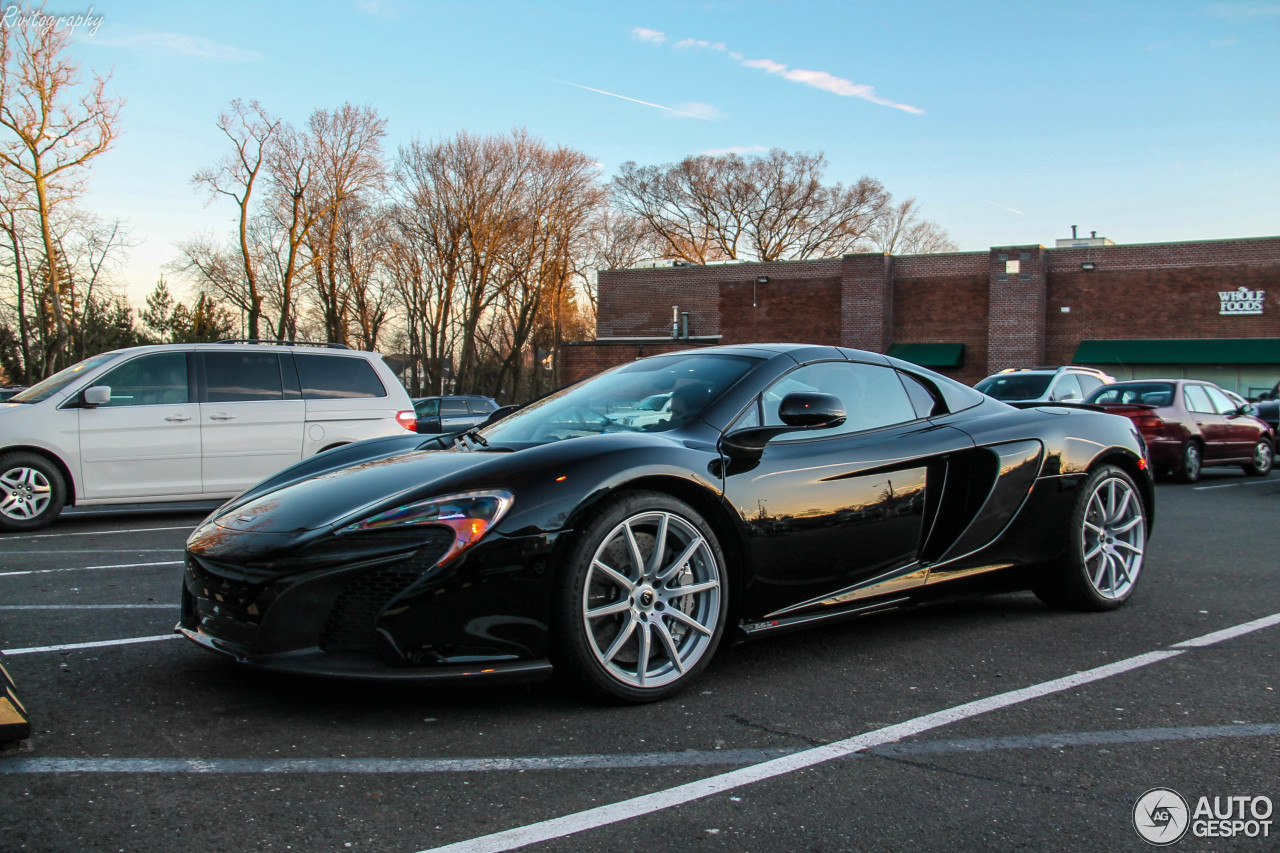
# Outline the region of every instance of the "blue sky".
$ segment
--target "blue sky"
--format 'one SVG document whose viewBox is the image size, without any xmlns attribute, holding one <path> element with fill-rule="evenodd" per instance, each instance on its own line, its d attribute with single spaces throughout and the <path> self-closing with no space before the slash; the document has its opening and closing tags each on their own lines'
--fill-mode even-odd
<svg viewBox="0 0 1280 853">
<path fill-rule="evenodd" d="M 830 181 L 880 180 L 898 199 L 914 196 L 966 251 L 1013 244 L 1052 244 L 1075 224 L 1123 243 L 1280 235 L 1280 0 L 1229 2 L 794 2 L 414 2 L 410 0 L 180 3 L 170 2 L 94 2 L 103 21 L 95 34 L 79 31 L 73 50 L 85 69 L 113 70 L 111 89 L 126 99 L 119 142 L 95 165 L 85 206 L 102 216 L 126 218 L 138 244 L 121 276 L 137 306 L 176 253 L 173 244 L 203 231 L 224 232 L 234 211 L 225 201 L 206 206 L 189 178 L 226 152 L 214 120 L 233 98 L 259 99 L 267 109 L 300 125 L 313 109 L 349 102 L 373 105 L 388 121 L 387 152 L 415 137 L 440 138 L 459 132 L 500 133 L 522 126 L 545 141 L 587 151 L 610 175 L 622 162 L 660 163 L 707 151 L 782 149 L 826 152 Z M 84 12 L 75 0 L 48 0 L 49 13 Z"/>
</svg>

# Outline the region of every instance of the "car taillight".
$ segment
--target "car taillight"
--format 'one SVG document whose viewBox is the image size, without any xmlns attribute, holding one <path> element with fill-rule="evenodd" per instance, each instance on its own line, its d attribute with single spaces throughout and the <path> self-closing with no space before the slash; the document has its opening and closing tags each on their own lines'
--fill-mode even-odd
<svg viewBox="0 0 1280 853">
<path fill-rule="evenodd" d="M 398 423 L 410 432 L 416 432 L 417 426 L 417 422 L 416 413 L 411 410 L 398 412 L 395 417 Z"/>
<path fill-rule="evenodd" d="M 1151 415 L 1147 415 L 1134 418 L 1135 424 L 1143 434 L 1158 434 L 1163 430 L 1165 423 L 1161 418 Z"/>
</svg>

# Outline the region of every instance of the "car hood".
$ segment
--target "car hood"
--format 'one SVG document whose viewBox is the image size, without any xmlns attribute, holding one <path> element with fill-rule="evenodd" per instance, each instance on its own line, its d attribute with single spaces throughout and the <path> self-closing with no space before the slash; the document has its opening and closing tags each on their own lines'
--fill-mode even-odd
<svg viewBox="0 0 1280 853">
<path fill-rule="evenodd" d="M 326 527 L 348 519 L 355 520 L 367 510 L 398 497 L 429 496 L 435 484 L 495 463 L 508 453 L 462 452 L 446 450 L 419 450 L 384 458 L 374 459 L 288 484 L 254 498 L 214 517 L 213 521 L 221 528 L 262 533 L 299 533 Z"/>
</svg>

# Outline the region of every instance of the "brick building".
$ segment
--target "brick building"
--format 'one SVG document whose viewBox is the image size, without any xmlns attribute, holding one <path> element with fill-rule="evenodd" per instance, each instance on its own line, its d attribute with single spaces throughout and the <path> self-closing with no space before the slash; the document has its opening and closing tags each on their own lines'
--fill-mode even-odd
<svg viewBox="0 0 1280 853">
<path fill-rule="evenodd" d="M 641 356 L 698 346 L 760 342 L 803 342 L 838 345 L 893 354 L 970 383 L 1007 367 L 1076 363 L 1099 367 L 1120 378 L 1168 376 L 1206 378 L 1246 395 L 1270 388 L 1280 376 L 1280 237 L 1177 243 L 1118 245 L 1097 237 L 1058 241 L 1059 247 L 1027 246 L 993 247 L 989 251 L 910 256 L 862 254 L 830 259 L 601 271 L 596 341 L 565 347 L 564 374 L 570 382 Z"/>
</svg>

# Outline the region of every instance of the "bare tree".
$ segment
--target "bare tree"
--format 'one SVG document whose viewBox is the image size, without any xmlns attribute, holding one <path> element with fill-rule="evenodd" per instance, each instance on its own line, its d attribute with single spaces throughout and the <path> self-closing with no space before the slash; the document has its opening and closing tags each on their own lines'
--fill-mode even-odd
<svg viewBox="0 0 1280 853">
<path fill-rule="evenodd" d="M 880 251 L 891 254 L 925 254 L 958 251 L 958 246 L 941 226 L 934 222 L 920 219 L 918 204 L 914 196 L 897 205 L 888 206 L 872 227 L 867 236 Z"/>
<path fill-rule="evenodd" d="M 866 234 L 887 203 L 889 197 L 880 183 L 865 177 L 850 186 L 822 183 L 827 163 L 822 154 L 789 153 L 776 148 L 764 155 L 750 158 L 734 154 L 693 156 L 675 164 L 641 167 L 631 162 L 624 164 L 613 182 L 614 201 L 622 210 L 646 223 L 663 256 L 701 263 L 718 260 L 755 260 L 802 259 L 835 255 L 864 248 Z"/>
<path fill-rule="evenodd" d="M 110 147 L 117 133 L 117 121 L 122 101 L 106 94 L 107 77 L 94 74 L 92 83 L 82 87 L 79 67 L 63 55 L 72 40 L 70 30 L 55 26 L 33 26 L 18 16 L 11 25 L 7 15 L 0 23 L 0 129 L 6 132 L 0 143 L 0 169 L 5 170 L 5 184 L 17 183 L 32 203 L 47 284 L 46 292 L 53 329 L 50 352 L 55 361 L 66 350 L 71 334 L 71 321 L 63 301 L 66 284 L 57 245 L 58 217 L 83 192 L 85 173 L 90 162 Z"/>
<path fill-rule="evenodd" d="M 349 338 L 351 294 L 343 288 L 340 279 L 340 248 L 344 219 L 363 197 L 385 189 L 386 169 L 382 159 L 381 143 L 385 133 L 386 122 L 371 106 L 358 107 L 347 103 L 332 111 L 316 110 L 309 120 L 309 143 L 314 179 L 308 192 L 310 212 L 314 222 L 308 234 L 316 296 L 323 314 L 327 340 L 345 344 Z"/>
<path fill-rule="evenodd" d="M 250 233 L 255 189 L 263 172 L 269 149 L 282 124 L 281 120 L 268 114 L 256 100 L 247 102 L 237 99 L 232 101 L 230 111 L 219 114 L 217 126 L 232 144 L 233 151 L 212 167 L 197 172 L 192 179 L 194 185 L 207 189 L 211 199 L 220 195 L 231 199 L 238 208 L 238 263 L 233 274 L 231 262 L 219 257 L 215 265 L 207 247 L 198 241 L 183 246 L 182 251 L 187 257 L 187 270 L 199 273 L 202 284 L 245 312 L 249 339 L 258 339 L 264 298 L 259 285 L 258 263 L 250 239 Z"/>
</svg>

